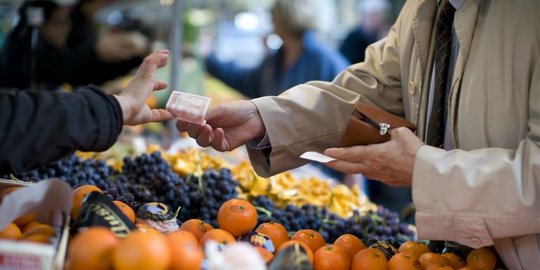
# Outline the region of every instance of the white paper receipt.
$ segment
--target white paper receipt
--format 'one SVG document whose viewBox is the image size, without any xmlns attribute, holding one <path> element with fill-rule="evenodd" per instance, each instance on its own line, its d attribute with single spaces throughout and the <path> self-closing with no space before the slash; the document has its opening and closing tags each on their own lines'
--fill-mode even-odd
<svg viewBox="0 0 540 270">
<path fill-rule="evenodd" d="M 303 153 L 300 157 L 305 159 L 314 161 L 322 163 L 325 163 L 336 160 L 336 159 L 317 152 L 312 151 L 308 151 L 308 152 Z"/>
<path fill-rule="evenodd" d="M 192 123 L 199 125 L 204 125 L 206 121 L 205 120 L 205 116 L 209 106 L 211 99 L 208 97 L 191 94 L 177 91 L 173 91 L 170 96 L 168 101 L 166 105 L 166 110 L 170 112 L 174 115 L 180 120 L 187 122 Z"/>
</svg>

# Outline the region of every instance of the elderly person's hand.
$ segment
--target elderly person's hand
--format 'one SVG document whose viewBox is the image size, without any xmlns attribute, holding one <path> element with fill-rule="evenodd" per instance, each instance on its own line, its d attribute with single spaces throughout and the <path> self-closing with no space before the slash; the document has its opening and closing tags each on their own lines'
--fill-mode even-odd
<svg viewBox="0 0 540 270">
<path fill-rule="evenodd" d="M 365 146 L 357 146 L 342 148 L 330 148 L 323 153 L 338 160 L 326 163 L 326 165 L 339 171 L 350 174 L 360 173 L 369 178 L 374 180 L 378 180 L 390 186 L 402 187 L 403 186 L 411 186 L 414 162 L 417 151 L 424 143 L 418 138 L 407 128 L 398 128 L 390 130 L 391 140 L 385 143 Z"/>
<path fill-rule="evenodd" d="M 170 112 L 162 109 L 151 109 L 145 102 L 146 100 L 154 90 L 160 90 L 166 88 L 167 84 L 164 82 L 156 81 L 154 77 L 156 70 L 166 65 L 168 60 L 169 52 L 170 51 L 164 50 L 153 53 L 144 59 L 135 77 L 123 91 L 119 95 L 115 95 L 122 109 L 124 124 L 129 125 L 136 125 L 151 122 L 163 121 L 171 119 L 174 117 Z"/>
</svg>

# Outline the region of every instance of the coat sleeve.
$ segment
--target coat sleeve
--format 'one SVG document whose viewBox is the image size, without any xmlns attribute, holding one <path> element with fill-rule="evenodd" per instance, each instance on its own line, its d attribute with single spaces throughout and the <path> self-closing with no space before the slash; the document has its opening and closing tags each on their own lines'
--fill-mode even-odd
<svg viewBox="0 0 540 270">
<path fill-rule="evenodd" d="M 248 148 L 248 154 L 257 173 L 262 176 L 270 176 L 302 165 L 308 162 L 299 158 L 304 151 L 316 151 L 321 152 L 330 147 L 335 147 L 339 142 L 346 128 L 347 122 L 354 108 L 355 102 L 359 100 L 377 105 L 397 115 L 404 115 L 401 87 L 398 35 L 400 31 L 403 15 L 411 12 L 413 1 L 407 1 L 400 15 L 390 31 L 388 37 L 370 45 L 366 51 L 366 58 L 364 62 L 351 65 L 331 82 L 315 81 L 293 87 L 277 97 L 264 97 L 252 100 L 261 114 L 272 149 L 269 156 L 260 149 Z"/>
<path fill-rule="evenodd" d="M 116 140 L 122 128 L 123 119 L 120 106 L 114 97 L 107 95 L 95 87 L 89 86 L 73 93 L 49 92 L 32 93 L 24 91 L 0 92 L 0 173 L 17 172 L 26 170 L 52 162 L 76 150 L 90 151 L 103 151 L 110 147 Z"/>
<path fill-rule="evenodd" d="M 528 134 L 519 144 L 517 149 L 485 148 L 471 151 L 455 150 L 449 152 L 429 146 L 422 146 L 417 153 L 413 174 L 413 200 L 417 208 L 416 221 L 422 239 L 436 239 L 453 240 L 474 247 L 492 245 L 495 239 L 540 233 L 540 61 L 537 61 L 535 70 L 533 70 L 529 93 L 529 105 Z"/>
</svg>

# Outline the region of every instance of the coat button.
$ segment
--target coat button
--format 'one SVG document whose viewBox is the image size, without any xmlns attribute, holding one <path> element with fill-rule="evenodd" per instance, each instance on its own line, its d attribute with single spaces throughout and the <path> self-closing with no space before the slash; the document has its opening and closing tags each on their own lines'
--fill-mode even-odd
<svg viewBox="0 0 540 270">
<path fill-rule="evenodd" d="M 410 81 L 409 84 L 409 93 L 414 96 L 415 95 L 417 91 L 417 87 L 415 82 L 414 81 Z"/>
</svg>

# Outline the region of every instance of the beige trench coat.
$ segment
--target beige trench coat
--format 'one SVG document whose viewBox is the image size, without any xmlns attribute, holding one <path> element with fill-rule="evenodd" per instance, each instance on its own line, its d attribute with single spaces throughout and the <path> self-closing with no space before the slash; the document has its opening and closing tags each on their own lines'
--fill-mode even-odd
<svg viewBox="0 0 540 270">
<path fill-rule="evenodd" d="M 540 269 L 540 6 L 540 0 L 465 0 L 464 5 L 455 13 L 455 29 L 461 47 L 452 81 L 449 110 L 452 139 L 457 150 L 447 151 L 423 145 L 417 153 L 413 175 L 413 199 L 417 208 L 416 221 L 420 239 L 450 240 L 474 247 L 494 245 L 509 269 Z M 268 176 L 306 163 L 298 157 L 307 150 L 321 151 L 336 145 L 342 136 L 354 103 L 358 100 L 375 104 L 398 115 L 402 115 L 419 126 L 418 135 L 422 139 L 425 129 L 430 67 L 432 26 L 437 0 L 408 0 L 388 37 L 374 44 L 367 49 L 365 62 L 352 65 L 332 82 L 311 82 L 297 86 L 277 97 L 265 97 L 253 100 L 262 116 L 272 148 L 269 157 L 257 149 L 249 149 L 250 158 L 259 175 Z"/>
</svg>

